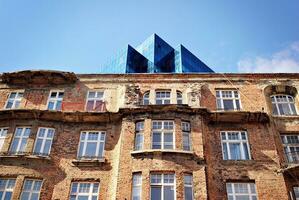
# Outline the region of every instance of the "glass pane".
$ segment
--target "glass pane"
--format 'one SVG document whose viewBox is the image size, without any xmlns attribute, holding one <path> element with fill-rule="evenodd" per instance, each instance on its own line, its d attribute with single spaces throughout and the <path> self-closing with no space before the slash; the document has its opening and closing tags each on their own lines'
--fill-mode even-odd
<svg viewBox="0 0 299 200">
<path fill-rule="evenodd" d="M 234 160 L 240 160 L 241 158 L 240 144 L 238 143 L 230 143 L 229 146 L 231 159 Z"/>
<path fill-rule="evenodd" d="M 16 99 L 14 108 L 19 108 L 20 106 L 20 102 L 21 101 L 17 100 Z"/>
<path fill-rule="evenodd" d="M 151 200 L 161 200 L 161 187 L 159 187 L 151 186 Z"/>
<path fill-rule="evenodd" d="M 27 192 L 22 192 L 21 199 L 22 200 L 29 200 L 29 194 L 31 193 Z"/>
<path fill-rule="evenodd" d="M 52 129 L 48 129 L 47 137 L 49 138 L 53 138 L 54 134 L 54 130 Z"/>
<path fill-rule="evenodd" d="M 95 96 L 95 92 L 89 92 L 88 97 L 89 98 L 94 98 Z"/>
<path fill-rule="evenodd" d="M 19 151 L 22 152 L 24 152 L 26 147 L 27 142 L 27 138 L 25 138 L 21 140 L 21 143 Z"/>
<path fill-rule="evenodd" d="M 31 199 L 29 200 L 38 200 L 39 198 L 39 194 L 38 193 L 34 193 L 31 195 Z"/>
<path fill-rule="evenodd" d="M 278 115 L 278 112 L 277 107 L 275 103 L 272 103 L 272 111 L 273 115 Z"/>
<path fill-rule="evenodd" d="M 245 158 L 243 159 L 248 160 L 249 158 L 249 153 L 247 143 L 243 143 L 244 154 Z"/>
<path fill-rule="evenodd" d="M 46 129 L 42 128 L 40 128 L 38 133 L 38 137 L 44 137 Z"/>
<path fill-rule="evenodd" d="M 84 143 L 82 142 L 80 142 L 79 151 L 78 155 L 80 156 L 78 157 L 82 157 L 83 155 L 83 151 Z"/>
<path fill-rule="evenodd" d="M 174 200 L 174 187 L 172 186 L 164 186 L 164 200 Z"/>
<path fill-rule="evenodd" d="M 290 105 L 293 115 L 297 115 L 296 110 L 294 103 L 291 103 Z"/>
<path fill-rule="evenodd" d="M 56 108 L 56 110 L 61 110 L 62 102 L 63 101 L 57 101 Z"/>
<path fill-rule="evenodd" d="M 88 142 L 86 147 L 85 156 L 93 157 L 96 156 L 96 150 L 97 144 L 94 142 Z"/>
<path fill-rule="evenodd" d="M 224 160 L 228 160 L 228 154 L 227 147 L 227 143 L 223 143 L 223 150 L 222 148 L 223 152 L 223 158 Z"/>
<path fill-rule="evenodd" d="M 240 104 L 239 100 L 235 100 L 236 105 L 236 109 L 239 110 L 240 110 Z"/>
<path fill-rule="evenodd" d="M 14 138 L 12 143 L 11 150 L 12 152 L 16 152 L 17 151 L 17 147 L 19 142 L 19 138 Z"/>
<path fill-rule="evenodd" d="M 47 140 L 46 139 L 44 148 L 43 153 L 45 154 L 49 154 L 51 145 L 51 140 Z"/>
<path fill-rule="evenodd" d="M 157 105 L 161 105 L 162 104 L 162 100 L 158 100 L 157 98 L 156 103 Z"/>
<path fill-rule="evenodd" d="M 159 133 L 153 133 L 153 149 L 160 149 L 161 147 L 161 134 Z"/>
<path fill-rule="evenodd" d="M 184 189 L 185 195 L 185 200 L 193 200 L 192 187 L 185 187 L 185 191 Z"/>
<path fill-rule="evenodd" d="M 57 94 L 57 92 L 52 92 L 51 94 L 51 98 L 56 98 Z"/>
<path fill-rule="evenodd" d="M 64 92 L 59 92 L 58 98 L 63 98 Z"/>
<path fill-rule="evenodd" d="M 31 131 L 31 128 L 26 128 L 24 134 L 24 136 L 29 136 Z"/>
<path fill-rule="evenodd" d="M 86 109 L 88 110 L 86 111 L 92 111 L 93 109 L 94 104 L 94 100 L 88 100 Z"/>
<path fill-rule="evenodd" d="M 54 110 L 54 102 L 53 101 L 49 101 L 48 106 L 49 111 L 50 110 Z"/>
<path fill-rule="evenodd" d="M 234 110 L 233 101 L 231 100 L 223 100 L 223 104 L 224 108 L 222 109 L 227 110 Z"/>
<path fill-rule="evenodd" d="M 38 139 L 37 138 L 35 147 L 34 152 L 37 153 L 43 153 L 41 151 L 42 139 Z"/>
<path fill-rule="evenodd" d="M 164 148 L 167 149 L 172 149 L 173 147 L 173 134 L 171 133 L 164 133 Z"/>
<path fill-rule="evenodd" d="M 13 100 L 8 100 L 6 107 L 7 108 L 12 108 L 13 104 Z"/>
<path fill-rule="evenodd" d="M 105 143 L 101 142 L 99 148 L 99 152 L 98 157 L 103 157 L 104 149 L 104 144 Z"/>
<path fill-rule="evenodd" d="M 11 92 L 9 98 L 13 99 L 16 98 L 16 92 Z"/>
</svg>

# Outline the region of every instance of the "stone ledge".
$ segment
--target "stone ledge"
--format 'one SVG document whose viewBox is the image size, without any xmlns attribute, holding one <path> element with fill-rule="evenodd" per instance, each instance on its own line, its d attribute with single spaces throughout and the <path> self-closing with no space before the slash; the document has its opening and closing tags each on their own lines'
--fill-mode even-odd
<svg viewBox="0 0 299 200">
<path fill-rule="evenodd" d="M 144 150 L 133 151 L 132 150 L 131 155 L 135 156 L 133 155 L 148 154 L 159 154 L 166 153 L 181 154 L 194 155 L 194 152 L 192 151 L 177 150 L 167 149 L 146 149 Z"/>
<path fill-rule="evenodd" d="M 0 156 L 0 160 L 7 159 L 25 159 L 40 160 L 44 160 L 49 161 L 52 159 L 48 156 L 42 156 L 27 154 L 11 154 L 7 153 L 5 154 L 1 154 Z"/>
<path fill-rule="evenodd" d="M 86 167 L 99 166 L 105 163 L 106 163 L 106 159 L 104 158 L 101 158 L 97 159 L 76 159 L 72 160 L 72 162 L 75 166 L 82 167 Z"/>
</svg>

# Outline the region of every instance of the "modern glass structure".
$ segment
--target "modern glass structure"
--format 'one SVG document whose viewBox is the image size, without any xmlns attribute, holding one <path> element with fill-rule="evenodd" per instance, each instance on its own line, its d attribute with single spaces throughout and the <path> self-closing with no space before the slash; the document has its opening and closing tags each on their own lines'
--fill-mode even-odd
<svg viewBox="0 0 299 200">
<path fill-rule="evenodd" d="M 135 48 L 129 45 L 112 58 L 108 63 L 100 68 L 100 73 L 214 73 L 214 71 L 210 68 L 198 58 L 182 45 L 180 45 L 176 48 L 172 47 L 157 35 L 153 34 L 141 44 Z"/>
</svg>

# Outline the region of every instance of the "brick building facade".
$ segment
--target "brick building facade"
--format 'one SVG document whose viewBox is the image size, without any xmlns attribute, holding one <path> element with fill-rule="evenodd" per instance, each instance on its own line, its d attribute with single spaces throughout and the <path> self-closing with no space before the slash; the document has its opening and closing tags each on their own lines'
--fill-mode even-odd
<svg viewBox="0 0 299 200">
<path fill-rule="evenodd" d="M 203 200 L 242 199 L 276 200 L 299 199 L 298 169 L 299 157 L 299 128 L 297 87 L 299 89 L 299 74 L 131 74 L 80 74 L 52 71 L 23 71 L 1 74 L 0 107 L 0 199 L 26 199 L 58 200 L 77 199 L 117 199 L 121 200 L 140 199 L 199 199 Z"/>
</svg>

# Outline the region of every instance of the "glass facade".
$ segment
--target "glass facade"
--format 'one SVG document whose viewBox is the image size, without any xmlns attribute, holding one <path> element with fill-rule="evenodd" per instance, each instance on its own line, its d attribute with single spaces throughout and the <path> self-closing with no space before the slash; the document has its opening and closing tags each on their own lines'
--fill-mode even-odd
<svg viewBox="0 0 299 200">
<path fill-rule="evenodd" d="M 183 46 L 179 45 L 176 49 L 172 47 L 157 35 L 153 34 L 135 49 L 129 45 L 121 51 L 114 57 L 105 65 L 100 68 L 101 73 L 166 73 L 215 73 L 211 69 L 193 54 Z"/>
</svg>

